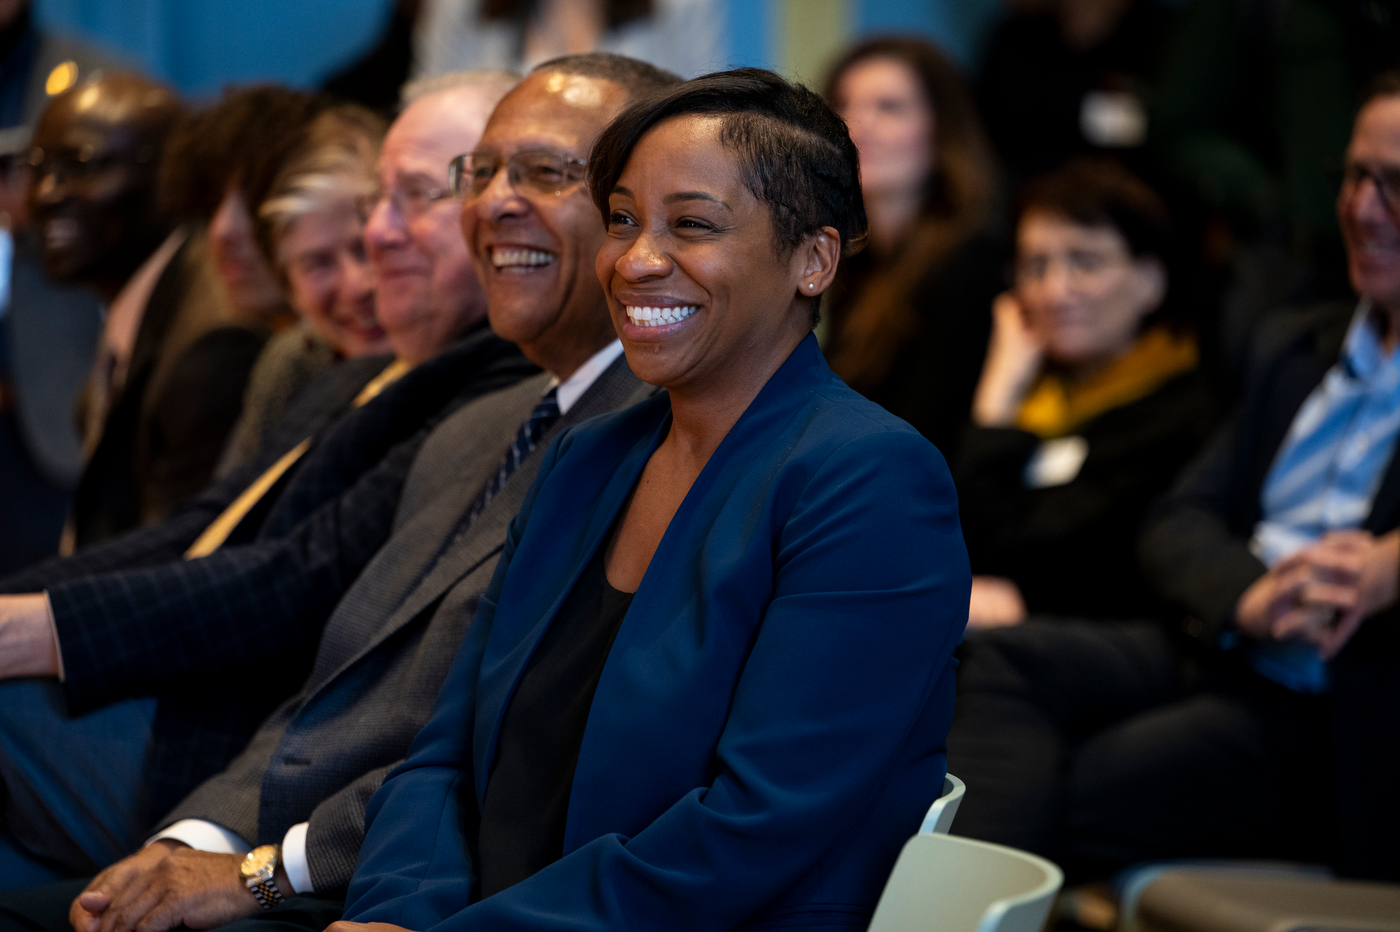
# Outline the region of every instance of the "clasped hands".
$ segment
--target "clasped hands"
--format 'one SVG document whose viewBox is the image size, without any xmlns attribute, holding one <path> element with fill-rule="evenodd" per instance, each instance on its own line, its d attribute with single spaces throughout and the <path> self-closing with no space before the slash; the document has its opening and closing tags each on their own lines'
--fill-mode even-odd
<svg viewBox="0 0 1400 932">
<path fill-rule="evenodd" d="M 1261 640 L 1303 640 L 1317 645 L 1322 660 L 1330 660 L 1343 648 L 1366 618 L 1395 604 L 1400 584 L 1400 530 L 1377 537 L 1364 530 L 1331 531 L 1310 546 L 1275 564 L 1243 593 L 1236 606 L 1236 624 L 1243 633 Z"/>
<path fill-rule="evenodd" d="M 182 926 L 194 929 L 212 929 L 259 912 L 261 908 L 238 871 L 243 855 L 198 851 L 171 839 L 161 839 L 111 866 L 98 875 L 70 906 L 70 920 L 75 932 L 161 932 Z M 358 923 L 342 921 L 332 924 L 326 932 L 409 932 L 401 927 L 383 923 Z M 292 889 L 281 867 L 276 881 L 284 896 L 292 896 Z"/>
<path fill-rule="evenodd" d="M 172 839 L 161 839 L 102 871 L 70 905 L 70 922 L 76 932 L 161 932 L 182 926 L 197 929 L 211 929 L 259 912 L 261 907 L 242 879 L 239 868 L 243 855 L 198 851 Z M 277 878 L 284 895 L 292 895 L 284 875 Z"/>
</svg>

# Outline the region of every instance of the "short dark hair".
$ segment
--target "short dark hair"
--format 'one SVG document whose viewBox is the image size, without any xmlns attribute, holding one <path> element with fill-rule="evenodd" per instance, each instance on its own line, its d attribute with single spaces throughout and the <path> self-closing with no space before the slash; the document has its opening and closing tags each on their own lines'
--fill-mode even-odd
<svg viewBox="0 0 1400 932">
<path fill-rule="evenodd" d="M 1362 108 L 1379 97 L 1400 97 L 1400 69 L 1389 69 L 1378 74 L 1371 79 L 1364 89 L 1361 101 Z"/>
<path fill-rule="evenodd" d="M 1172 248 L 1172 222 L 1169 210 L 1154 190 L 1115 159 L 1108 157 L 1081 157 L 1026 185 L 1018 201 L 1017 222 L 1028 213 L 1036 210 L 1059 215 L 1083 226 L 1111 226 L 1121 235 L 1135 257 L 1155 257 L 1167 264 Z"/>
<path fill-rule="evenodd" d="M 611 53 L 593 52 L 559 57 L 542 63 L 531 70 L 531 74 L 541 72 L 553 72 L 610 81 L 626 88 L 630 101 L 680 84 L 684 81 L 679 75 L 639 60 Z"/>
<path fill-rule="evenodd" d="M 808 236 L 827 226 L 837 230 L 845 256 L 861 249 L 867 236 L 867 220 L 860 188 L 858 153 L 842 121 L 818 95 L 767 70 L 747 68 L 705 75 L 629 107 L 604 130 L 590 155 L 589 182 L 592 198 L 606 220 L 609 197 L 642 135 L 664 120 L 681 115 L 706 115 L 720 118 L 720 142 L 738 154 L 748 189 L 770 211 L 777 254 L 788 255 Z"/>
<path fill-rule="evenodd" d="M 1016 222 L 1018 227 L 1029 212 L 1040 211 L 1062 217 L 1082 226 L 1111 228 L 1121 235 L 1134 259 L 1152 258 L 1161 263 L 1166 273 L 1167 291 L 1160 307 L 1143 322 L 1143 330 L 1160 323 L 1178 331 L 1195 329 L 1194 313 L 1184 303 L 1174 287 L 1174 271 L 1182 266 L 1170 211 L 1155 190 L 1116 159 L 1109 156 L 1085 156 L 1074 159 L 1026 185 L 1018 199 Z"/>
</svg>

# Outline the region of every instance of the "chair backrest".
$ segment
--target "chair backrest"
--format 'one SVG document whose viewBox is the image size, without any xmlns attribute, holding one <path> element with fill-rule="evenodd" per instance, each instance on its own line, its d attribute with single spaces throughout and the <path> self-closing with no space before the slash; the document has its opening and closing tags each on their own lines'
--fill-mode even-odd
<svg viewBox="0 0 1400 932">
<path fill-rule="evenodd" d="M 947 834 L 963 798 L 966 788 L 965 783 L 948 772 L 945 777 L 941 794 L 930 807 L 919 829 L 919 833 L 934 833 Z"/>
<path fill-rule="evenodd" d="M 1016 849 L 944 834 L 919 833 L 906 842 L 882 894 L 869 927 L 871 932 L 1040 932 L 1063 880 L 1062 872 L 1051 862 Z"/>
</svg>

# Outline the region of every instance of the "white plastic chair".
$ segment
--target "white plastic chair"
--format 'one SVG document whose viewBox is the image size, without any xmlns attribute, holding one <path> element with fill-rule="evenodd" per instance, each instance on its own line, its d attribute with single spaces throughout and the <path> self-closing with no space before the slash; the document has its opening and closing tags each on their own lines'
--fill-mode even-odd
<svg viewBox="0 0 1400 932">
<path fill-rule="evenodd" d="M 869 932 L 1041 932 L 1064 876 L 1055 865 L 1039 857 L 1012 848 L 944 834 L 920 832 L 906 842 L 882 894 L 869 927 Z"/>
<path fill-rule="evenodd" d="M 945 777 L 941 794 L 930 807 L 919 829 L 919 833 L 930 833 L 947 834 L 963 798 L 967 785 L 961 780 L 948 772 Z"/>
</svg>

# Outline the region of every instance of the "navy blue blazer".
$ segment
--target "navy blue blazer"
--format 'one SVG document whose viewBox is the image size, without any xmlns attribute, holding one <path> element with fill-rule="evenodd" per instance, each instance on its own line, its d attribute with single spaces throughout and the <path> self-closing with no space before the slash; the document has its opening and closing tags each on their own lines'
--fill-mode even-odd
<svg viewBox="0 0 1400 932">
<path fill-rule="evenodd" d="M 616 928 L 721 929 L 745 925 L 865 927 L 897 852 L 941 787 L 954 691 L 954 650 L 965 624 L 971 581 L 953 486 L 941 454 L 912 428 L 848 388 L 831 372 L 810 336 L 772 377 L 713 454 L 670 523 L 615 639 L 592 704 L 572 786 L 562 859 L 520 884 L 476 903 L 473 863 L 476 822 L 505 708 L 535 646 L 617 517 L 646 462 L 670 428 L 667 394 L 560 434 L 510 531 L 495 577 L 474 618 L 428 724 L 368 807 L 367 836 L 347 902 L 346 919 L 398 923 L 414 929 Z"/>
</svg>

